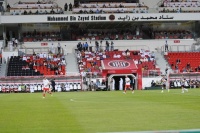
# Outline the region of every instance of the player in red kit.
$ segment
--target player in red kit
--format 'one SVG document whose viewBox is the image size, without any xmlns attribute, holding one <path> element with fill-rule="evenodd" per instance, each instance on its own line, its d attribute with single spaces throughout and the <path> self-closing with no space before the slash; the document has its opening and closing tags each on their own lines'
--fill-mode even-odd
<svg viewBox="0 0 200 133">
<path fill-rule="evenodd" d="M 131 82 L 130 78 L 126 75 L 125 78 L 125 88 L 123 93 L 127 94 L 126 93 L 127 88 L 128 89 L 132 89 L 131 88 L 130 84 Z M 134 89 L 133 88 L 132 93 L 134 93 Z"/>
<path fill-rule="evenodd" d="M 43 83 L 43 97 L 44 99 L 46 95 L 46 91 L 47 92 L 52 95 L 51 89 L 49 87 L 50 83 L 51 84 L 47 78 L 45 77 L 44 76 Z"/>
</svg>

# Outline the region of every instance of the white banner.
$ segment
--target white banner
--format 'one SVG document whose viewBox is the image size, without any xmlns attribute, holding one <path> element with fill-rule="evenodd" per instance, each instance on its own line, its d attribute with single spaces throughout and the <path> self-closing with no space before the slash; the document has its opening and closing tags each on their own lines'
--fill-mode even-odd
<svg viewBox="0 0 200 133">
<path fill-rule="evenodd" d="M 53 23 L 72 22 L 109 22 L 113 21 L 116 22 L 125 21 L 129 22 L 134 21 L 178 21 L 193 21 L 200 20 L 200 13 L 147 13 L 133 14 L 130 13 L 126 14 L 70 14 L 72 15 L 66 14 L 58 15 L 54 14 L 50 15 L 19 15 L 5 16 L 1 16 L 1 20 L 0 18 L 2 24 L 13 23 Z"/>
</svg>

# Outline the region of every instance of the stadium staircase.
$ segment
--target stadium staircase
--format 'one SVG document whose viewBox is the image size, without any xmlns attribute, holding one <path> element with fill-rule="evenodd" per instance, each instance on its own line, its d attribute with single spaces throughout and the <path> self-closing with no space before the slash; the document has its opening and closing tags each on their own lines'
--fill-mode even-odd
<svg viewBox="0 0 200 133">
<path fill-rule="evenodd" d="M 168 64 L 168 63 L 165 59 L 163 55 L 159 52 L 155 52 L 156 65 L 161 69 L 159 70 L 163 73 L 161 74 L 165 74 L 166 64 Z M 167 68 L 169 68 L 168 71 L 168 72 L 171 71 L 170 67 Z M 169 64 L 168 66 L 170 66 Z"/>
<path fill-rule="evenodd" d="M 74 53 L 68 53 L 65 57 L 65 58 L 67 65 L 66 64 L 67 68 L 66 71 L 66 75 L 70 74 L 71 73 L 79 73 L 77 62 L 77 61 L 76 57 Z"/>
<path fill-rule="evenodd" d="M 6 74 L 7 64 L 0 64 L 0 76 L 2 77 L 6 76 Z"/>
</svg>

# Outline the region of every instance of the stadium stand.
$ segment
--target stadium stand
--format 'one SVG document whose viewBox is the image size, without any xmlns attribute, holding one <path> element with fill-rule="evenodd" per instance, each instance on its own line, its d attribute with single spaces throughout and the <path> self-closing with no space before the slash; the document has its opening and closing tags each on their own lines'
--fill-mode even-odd
<svg viewBox="0 0 200 133">
<path fill-rule="evenodd" d="M 135 64 L 137 65 L 138 69 L 142 69 L 142 70 L 144 74 L 143 76 L 144 76 L 150 75 L 156 71 L 158 76 L 160 74 L 160 70 L 156 65 L 156 63 L 155 58 L 153 52 L 149 52 L 151 51 L 141 49 L 140 51 L 129 51 L 128 49 L 125 51 L 106 51 L 94 52 L 82 51 L 77 53 L 78 62 L 79 66 L 80 72 L 90 72 L 94 75 L 96 75 L 101 74 L 102 68 L 101 60 L 134 60 Z"/>
<path fill-rule="evenodd" d="M 72 40 L 75 40 L 80 41 L 80 40 L 84 41 L 88 41 L 93 40 L 91 41 L 100 40 L 134 40 L 143 39 L 143 33 L 142 29 L 138 26 L 134 27 L 136 28 L 130 29 L 117 29 L 119 30 L 111 29 L 88 29 L 80 32 L 74 31 L 72 31 Z"/>
<path fill-rule="evenodd" d="M 32 32 L 24 32 L 22 37 L 24 42 L 30 42 L 45 41 L 59 41 L 63 40 L 61 38 L 61 33 L 59 31 L 55 32 L 54 31 L 50 32 L 51 31 L 45 32 L 44 32 L 40 31 L 42 32 L 36 31 Z"/>
<path fill-rule="evenodd" d="M 10 59 L 8 67 L 8 71 L 7 76 L 30 76 L 49 75 L 65 75 L 65 65 L 66 65 L 65 61 L 63 57 L 59 55 L 55 55 L 42 53 L 40 54 L 29 56 L 24 55 L 23 57 L 17 56 L 12 56 Z"/>
<path fill-rule="evenodd" d="M 193 37 L 192 33 L 190 31 L 186 31 L 182 30 L 184 31 L 178 30 L 172 30 L 170 31 L 154 31 L 154 38 L 157 39 L 166 39 L 164 38 L 173 39 L 192 39 Z"/>
<path fill-rule="evenodd" d="M 191 12 L 200 12 L 200 8 L 199 10 L 200 5 L 200 1 L 198 0 L 181 1 L 171 0 L 163 0 L 163 2 L 159 8 L 159 12 L 175 13 L 176 11 L 176 13 Z"/>
<path fill-rule="evenodd" d="M 169 52 L 167 56 L 166 57 L 166 58 L 170 65 L 172 69 L 176 71 L 177 72 L 200 72 L 200 61 L 199 63 L 200 53 L 198 52 Z"/>
<path fill-rule="evenodd" d="M 156 5 L 150 5 L 148 1 L 112 1 L 107 2 L 99 0 L 97 1 L 80 1 L 78 5 L 76 1 L 69 1 L 64 5 L 64 1 L 49 2 L 31 1 L 27 0 L 22 2 L 10 1 L 8 0 L 5 14 L 3 11 L 4 4 L 1 8 L 2 11 L 1 18 L 2 25 L 0 25 L 2 44 L 2 63 L 8 63 L 7 73 L 6 76 L 10 78 L 15 77 L 25 77 L 56 76 L 68 76 L 66 66 L 60 62 L 63 58 L 60 56 L 65 56 L 69 53 L 73 53 L 77 43 L 79 42 L 83 43 L 88 42 L 89 46 L 88 51 L 77 53 L 78 63 L 80 73 L 84 72 L 91 73 L 93 77 L 104 78 L 101 74 L 102 68 L 101 60 L 134 60 L 137 67 L 142 70 L 142 78 L 152 76 L 161 76 L 161 67 L 158 67 L 157 59 L 162 57 L 164 52 L 166 54 L 165 58 L 167 60 L 158 65 L 163 66 L 168 62 L 172 69 L 172 73 L 177 72 L 181 74 L 185 73 L 200 72 L 199 52 L 198 47 L 193 52 L 171 52 L 161 50 L 166 40 L 169 46 L 180 44 L 179 46 L 185 45 L 191 45 L 199 35 L 199 20 L 192 17 L 192 21 L 181 19 L 186 16 L 183 14 L 187 12 L 191 13 L 190 17 L 199 12 L 199 0 L 180 1 L 174 0 L 168 0 L 156 1 Z M 52 55 L 54 59 L 36 57 L 26 53 L 33 47 L 46 48 L 50 48 L 52 43 L 56 43 L 62 41 L 63 55 Z M 60 81 L 56 88 L 57 91 L 76 91 L 83 87 L 81 82 L 71 81 Z M 103 43 L 107 40 L 115 40 L 117 45 L 123 47 L 123 49 L 107 48 L 103 46 L 103 50 L 98 50 L 94 42 L 98 41 Z M 0 89 L 4 92 L 15 92 L 15 83 L 8 83 L 5 81 L 1 83 L 9 89 Z M 79 20 L 78 17 L 86 17 L 90 19 L 91 15 L 98 17 L 98 15 L 102 16 L 106 19 L 101 21 L 95 20 Z M 34 84 L 24 82 L 23 92 L 29 92 Z M 151 50 L 145 50 L 141 54 L 140 48 L 132 47 L 137 45 L 145 45 L 149 46 Z M 9 48 L 11 43 L 15 38 L 19 39 L 19 47 Z M 28 20 L 30 15 L 35 15 L 31 18 L 38 18 L 38 22 Z M 174 87 L 180 87 L 177 85 L 175 86 L 180 79 L 172 79 Z M 134 17 L 129 20 L 118 19 L 122 17 L 127 16 Z M 41 91 L 41 83 L 37 83 L 36 86 L 40 86 L 39 89 L 35 87 L 35 91 Z M 152 57 L 152 51 L 162 56 Z M 132 50 L 124 50 L 127 44 Z M 189 87 L 193 80 L 187 79 Z M 6 56 L 5 52 L 11 55 L 10 57 Z M 56 69 L 52 69 L 51 66 L 56 66 Z M 21 85 L 18 80 L 16 85 Z M 23 19 L 12 19 L 20 17 Z M 176 51 L 173 48 L 168 50 Z M 187 51 L 191 51 L 193 49 L 187 49 Z M 64 11 L 61 7 L 64 6 Z M 194 79 L 194 82 L 199 81 Z M 92 81 L 97 83 L 97 80 Z M 83 78 L 79 76 L 78 79 Z M 19 55 L 20 52 L 23 56 Z"/>
<path fill-rule="evenodd" d="M 194 88 L 199 88 L 200 87 L 200 83 L 199 80 L 187 79 L 184 85 L 186 88 L 191 88 L 189 89 Z M 181 88 L 181 81 L 176 79 L 175 80 L 171 80 L 170 83 L 170 88 L 176 89 L 177 88 Z"/>
<path fill-rule="evenodd" d="M 101 13 L 148 13 L 148 7 L 142 3 L 133 3 L 117 2 L 95 2 L 97 3 L 92 2 L 90 3 L 80 3 L 78 7 L 79 8 L 73 8 L 73 13 L 85 14 L 92 13 L 98 14 Z"/>
<path fill-rule="evenodd" d="M 34 15 L 51 14 L 63 14 L 64 12 L 62 8 L 58 7 L 58 4 L 57 3 L 49 2 L 39 2 L 41 1 L 35 2 L 24 2 L 18 1 L 20 2 L 16 3 L 10 7 L 10 5 L 6 6 L 9 7 L 8 10 L 10 13 L 10 15 Z"/>
</svg>

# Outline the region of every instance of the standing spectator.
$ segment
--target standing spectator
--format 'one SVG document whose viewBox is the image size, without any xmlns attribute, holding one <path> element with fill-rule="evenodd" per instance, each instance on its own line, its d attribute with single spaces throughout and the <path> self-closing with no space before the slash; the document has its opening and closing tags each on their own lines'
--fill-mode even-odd
<svg viewBox="0 0 200 133">
<path fill-rule="evenodd" d="M 115 90 L 115 82 L 114 78 L 112 78 L 110 84 L 110 88 L 111 90 Z"/>
<path fill-rule="evenodd" d="M 58 43 L 58 47 L 57 45 L 58 51 L 59 55 L 61 52 L 61 46 L 59 41 Z"/>
<path fill-rule="evenodd" d="M 95 44 L 96 52 L 100 51 L 99 50 L 99 42 L 97 41 L 95 41 Z"/>
<path fill-rule="evenodd" d="M 86 50 L 85 47 L 86 46 L 83 42 L 82 46 L 82 50 L 85 51 Z"/>
<path fill-rule="evenodd" d="M 101 84 L 99 79 L 97 79 L 96 82 L 96 87 L 98 88 Z"/>
<path fill-rule="evenodd" d="M 69 4 L 65 3 L 64 8 L 65 11 L 69 10 L 68 9 L 68 5 Z"/>
<path fill-rule="evenodd" d="M 90 84 L 90 89 L 91 91 L 95 91 L 95 85 L 93 81 L 91 81 Z"/>
<path fill-rule="evenodd" d="M 118 40 L 118 34 L 116 34 L 115 39 L 116 40 Z"/>
<path fill-rule="evenodd" d="M 126 59 L 130 59 L 130 52 L 128 48 L 125 52 L 126 54 Z"/>
<path fill-rule="evenodd" d="M 9 12 L 11 7 L 10 6 L 8 2 L 7 7 L 8 12 Z"/>
<path fill-rule="evenodd" d="M 82 45 L 80 41 L 77 45 L 77 47 L 78 51 L 82 51 Z"/>
<path fill-rule="evenodd" d="M 119 90 L 123 90 L 123 80 L 124 79 L 120 78 L 119 85 Z"/>
<path fill-rule="evenodd" d="M 51 80 L 52 92 L 55 92 L 55 88 L 56 82 L 55 84 L 55 79 L 53 79 Z"/>
<path fill-rule="evenodd" d="M 13 51 L 13 41 L 10 41 L 9 46 L 9 50 L 12 51 Z"/>
<path fill-rule="evenodd" d="M 89 46 L 87 42 L 85 44 L 85 50 L 88 51 L 88 48 Z"/>
<path fill-rule="evenodd" d="M 134 76 L 130 83 L 130 87 L 132 88 L 132 93 L 134 93 L 135 87 L 135 79 L 136 79 L 135 75 L 132 76 Z"/>
<path fill-rule="evenodd" d="M 165 52 L 169 51 L 168 48 L 168 43 L 166 39 L 165 46 Z"/>
<path fill-rule="evenodd" d="M 114 51 L 114 44 L 112 40 L 111 43 L 111 49 L 109 50 Z"/>
<path fill-rule="evenodd" d="M 17 48 L 18 44 L 18 39 L 16 38 L 14 42 L 15 42 L 15 45 Z"/>
<path fill-rule="evenodd" d="M 179 71 L 179 67 L 177 63 L 175 66 L 175 72 L 178 73 Z"/>
<path fill-rule="evenodd" d="M 169 67 L 168 68 L 168 64 L 166 64 L 165 73 L 167 75 Z"/>
<path fill-rule="evenodd" d="M 52 54 L 55 54 L 55 50 L 53 42 L 50 49 L 50 50 Z"/>
<path fill-rule="evenodd" d="M 156 84 L 154 80 L 152 80 L 151 85 L 151 87 L 155 87 L 156 85 Z"/>
<path fill-rule="evenodd" d="M 109 51 L 109 43 L 110 42 L 106 41 L 106 51 Z"/>
<path fill-rule="evenodd" d="M 70 2 L 69 7 L 69 11 L 72 11 L 72 4 Z"/>
</svg>

